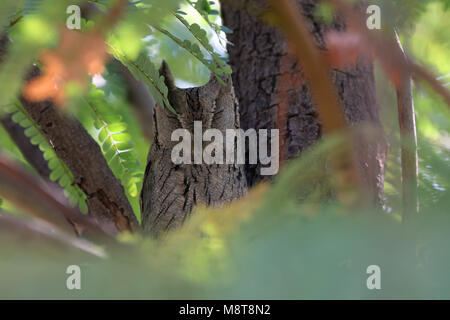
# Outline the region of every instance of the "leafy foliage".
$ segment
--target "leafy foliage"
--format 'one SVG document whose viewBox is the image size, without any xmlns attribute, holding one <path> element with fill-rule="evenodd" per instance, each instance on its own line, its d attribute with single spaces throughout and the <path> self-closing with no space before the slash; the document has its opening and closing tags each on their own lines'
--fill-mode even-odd
<svg viewBox="0 0 450 320">
<path fill-rule="evenodd" d="M 127 124 L 123 122 L 121 116 L 111 113 L 111 108 L 105 103 L 103 91 L 97 89 L 91 91 L 86 101 L 92 111 L 92 116 L 95 120 L 94 125 L 97 130 L 97 141 L 102 146 L 102 150 L 109 165 L 116 177 L 120 179 L 129 196 L 134 197 L 138 196 L 138 183 L 142 180 L 143 174 L 131 137 L 127 132 Z"/>
<path fill-rule="evenodd" d="M 21 89 L 23 78 L 30 65 L 36 60 L 38 52 L 43 48 L 52 46 L 55 42 L 57 38 L 56 31 L 60 25 L 64 22 L 65 15 L 61 15 L 61 12 L 65 12 L 68 5 L 73 4 L 78 4 L 82 1 L 61 0 L 56 2 L 48 0 L 30 1 L 30 9 L 31 13 L 21 20 L 15 27 L 10 30 L 10 35 L 14 41 L 9 46 L 5 57 L 0 65 L 0 83 L 2 83 L 0 90 L 0 112 L 15 99 Z M 19 1 L 14 8 L 19 11 L 24 1 Z M 2 1 L 2 6 L 4 2 L 11 3 L 11 1 Z"/>
<path fill-rule="evenodd" d="M 130 60 L 124 53 L 120 51 L 116 48 L 110 45 L 111 51 L 115 58 L 122 62 L 128 68 L 135 78 L 141 80 L 146 83 L 149 88 L 151 92 L 153 97 L 160 106 L 165 106 L 173 112 L 175 112 L 168 99 L 168 89 L 164 81 L 164 77 L 160 75 L 155 66 L 150 60 L 148 56 L 144 54 L 139 55 L 138 59 L 135 61 Z"/>
<path fill-rule="evenodd" d="M 51 145 L 47 140 L 41 129 L 29 115 L 17 99 L 15 103 L 10 105 L 9 110 L 12 116 L 12 120 L 25 129 L 24 133 L 29 138 L 31 143 L 38 146 L 43 153 L 45 160 L 47 160 L 49 169 L 51 170 L 50 179 L 58 183 L 65 191 L 71 201 L 72 205 L 78 205 L 82 212 L 87 213 L 86 195 L 77 185 L 72 174 L 64 162 L 57 157 Z"/>
<path fill-rule="evenodd" d="M 213 46 L 209 43 L 209 39 L 206 31 L 200 27 L 197 23 L 190 24 L 182 15 L 176 13 L 175 16 L 192 34 L 198 41 L 201 45 L 211 56 L 214 61 L 217 65 L 211 64 L 212 63 L 207 63 L 208 68 L 213 71 L 216 75 L 231 74 L 231 69 L 224 61 L 214 50 Z M 190 47 L 195 47 L 195 45 L 191 44 Z M 196 47 L 197 52 L 199 51 Z"/>
<path fill-rule="evenodd" d="M 155 27 L 155 29 L 164 34 L 174 41 L 178 45 L 186 50 L 207 67 L 216 77 L 220 82 L 224 84 L 223 80 L 218 75 L 231 74 L 231 67 L 227 66 L 223 68 L 219 67 L 212 61 L 207 61 L 204 56 L 198 44 L 192 42 L 188 40 L 182 40 L 177 37 L 168 31 L 164 29 L 159 27 Z M 198 38 L 201 33 L 195 33 L 194 35 Z M 218 59 L 220 64 L 224 65 L 224 63 Z M 194 27 L 193 30 L 199 30 Z M 217 55 L 214 56 L 218 57 Z"/>
<path fill-rule="evenodd" d="M 336 137 L 312 148 L 300 159 L 291 162 L 273 186 L 261 185 L 243 199 L 223 208 L 198 208 L 183 227 L 160 240 L 132 238 L 124 235 L 122 241 L 133 242 L 138 248 L 129 254 L 116 252 L 116 260 L 100 261 L 77 257 L 78 261 L 89 261 L 83 268 L 83 275 L 90 280 L 88 285 L 76 297 L 179 299 L 187 298 L 244 299 L 248 298 L 267 299 L 363 299 L 450 298 L 448 271 L 449 259 L 447 252 L 449 216 L 446 209 L 449 203 L 448 197 L 441 197 L 431 206 L 426 205 L 422 213 L 408 225 L 403 225 L 390 214 L 345 207 L 338 203 L 323 201 L 325 195 L 299 200 L 297 189 L 316 185 L 316 176 L 310 172 L 322 172 L 331 150 L 346 142 Z M 57 276 L 46 281 L 46 290 L 37 292 L 33 284 L 40 269 L 18 261 L 33 259 L 35 265 L 42 265 L 55 274 L 66 267 L 70 258 L 53 252 L 51 261 L 31 252 L 16 259 L 14 265 L 6 263 L 4 269 L 6 285 L 0 288 L 1 297 L 31 297 L 74 297 L 74 293 L 61 288 L 64 278 Z M 373 264 L 380 265 L 382 272 L 382 290 L 369 291 L 365 286 L 367 278 L 366 267 Z M 128 280 L 111 285 L 112 280 L 124 275 L 124 271 Z M 21 287 L 21 292 L 6 292 L 3 288 L 15 287 L 11 284 Z M 443 167 L 434 167 L 433 174 L 442 174 Z M 430 200 L 424 193 L 423 202 L 428 204 Z"/>
<path fill-rule="evenodd" d="M 186 0 L 189 4 L 195 8 L 208 24 L 211 28 L 213 28 L 218 35 L 219 35 L 220 31 L 223 31 L 225 33 L 232 33 L 232 30 L 231 30 L 225 26 L 218 24 L 210 20 L 210 15 L 216 16 L 219 15 L 219 11 L 214 9 L 213 10 L 214 1 L 204 0 L 198 0 L 197 2 L 189 1 L 191 0 Z"/>
<path fill-rule="evenodd" d="M 7 28 L 9 27 L 10 23 L 14 20 L 14 16 L 16 12 L 19 5 L 20 4 L 16 2 L 16 3 L 8 1 L 3 1 L 0 5 L 0 29 Z"/>
</svg>

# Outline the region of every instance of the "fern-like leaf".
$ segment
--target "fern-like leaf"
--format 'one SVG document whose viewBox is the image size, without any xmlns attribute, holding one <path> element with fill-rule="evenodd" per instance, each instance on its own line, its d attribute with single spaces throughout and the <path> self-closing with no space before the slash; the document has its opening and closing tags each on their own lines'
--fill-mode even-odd
<svg viewBox="0 0 450 320">
<path fill-rule="evenodd" d="M 206 59 L 198 44 L 194 43 L 187 39 L 183 40 L 180 39 L 167 30 L 157 26 L 151 26 L 155 29 L 164 34 L 172 40 L 178 45 L 184 49 L 188 52 L 203 64 L 215 75 L 220 83 L 225 84 L 223 80 L 219 77 L 227 74 L 231 74 L 232 72 L 231 68 L 222 61 L 221 61 L 219 65 L 216 62 Z M 194 27 L 197 32 L 197 36 L 202 37 L 204 36 L 203 33 Z M 216 54 L 213 51 L 212 54 Z M 220 61 L 220 57 L 218 60 Z"/>
<path fill-rule="evenodd" d="M 161 106 L 165 106 L 174 113 L 176 113 L 168 99 L 168 89 L 164 81 L 164 77 L 160 75 L 156 68 L 147 55 L 141 53 L 136 62 L 130 59 L 122 52 L 113 46 L 109 44 L 110 50 L 113 56 L 124 64 L 130 71 L 136 79 L 141 80 L 147 85 L 156 103 Z"/>
<path fill-rule="evenodd" d="M 196 23 L 191 24 L 181 15 L 175 12 L 174 15 L 192 34 L 195 38 L 210 55 L 217 65 L 222 71 L 222 74 L 231 74 L 231 69 L 221 58 L 215 51 L 211 44 L 209 42 L 208 36 L 206 31 L 202 27 Z"/>
<path fill-rule="evenodd" d="M 121 117 L 117 115 L 111 116 L 111 111 L 104 99 L 104 94 L 102 90 L 93 89 L 86 100 L 92 112 L 95 127 L 97 130 L 97 141 L 101 147 L 105 157 L 111 169 L 116 177 L 120 179 L 128 195 L 135 198 L 138 194 L 138 184 L 142 181 L 143 175 L 136 151 L 133 149 L 134 144 L 131 140 L 131 136 L 126 132 L 127 124 L 121 121 Z"/>
<path fill-rule="evenodd" d="M 31 143 L 38 146 L 43 153 L 44 159 L 48 162 L 48 166 L 51 171 L 50 178 L 52 181 L 57 182 L 63 189 L 72 206 L 78 206 L 83 213 L 87 213 L 86 195 L 75 182 L 74 176 L 64 162 L 57 156 L 52 147 L 45 137 L 40 127 L 31 117 L 18 100 L 14 103 L 9 105 L 8 110 L 12 116 L 12 120 L 25 129 L 24 131 L 25 135 L 29 138 Z"/>
<path fill-rule="evenodd" d="M 234 32 L 226 27 L 218 24 L 214 22 L 209 19 L 209 15 L 217 15 L 220 13 L 216 10 L 212 9 L 212 4 L 214 4 L 214 1 L 202 0 L 198 0 L 197 2 L 193 2 L 189 0 L 185 1 L 198 12 L 208 24 L 216 33 L 218 37 L 222 40 L 228 41 L 222 37 L 221 38 L 220 32 L 222 31 L 225 33 L 230 34 Z M 183 14 L 182 12 L 179 13 Z"/>
</svg>

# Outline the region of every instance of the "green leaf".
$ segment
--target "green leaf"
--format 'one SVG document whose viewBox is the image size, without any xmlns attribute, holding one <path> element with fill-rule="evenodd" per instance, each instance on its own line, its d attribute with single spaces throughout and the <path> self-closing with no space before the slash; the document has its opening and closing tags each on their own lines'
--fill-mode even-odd
<svg viewBox="0 0 450 320">
<path fill-rule="evenodd" d="M 225 33 L 228 34 L 232 34 L 233 32 L 233 30 L 232 30 L 227 27 L 222 25 L 221 27 L 220 25 L 220 29 Z"/>
<path fill-rule="evenodd" d="M 115 133 L 117 134 L 113 134 L 112 136 L 114 140 L 114 141 L 119 142 L 127 142 L 131 140 L 131 136 L 129 134 L 125 133 Z"/>
<path fill-rule="evenodd" d="M 30 142 L 34 145 L 38 145 L 39 144 L 45 140 L 45 137 L 41 135 L 35 135 L 35 136 L 31 138 Z"/>
<path fill-rule="evenodd" d="M 122 52 L 116 48 L 109 44 L 109 46 L 114 57 L 122 62 L 130 71 L 136 79 L 141 80 L 147 85 L 155 101 L 158 105 L 166 107 L 174 113 L 176 113 L 169 101 L 167 96 L 168 90 L 163 80 L 153 63 L 151 62 L 146 54 L 141 53 L 137 60 L 133 61 L 130 59 Z M 117 122 L 115 121 L 107 121 L 110 122 Z"/>
<path fill-rule="evenodd" d="M 20 112 L 15 113 L 12 117 L 12 120 L 17 123 L 20 123 L 22 120 L 26 119 L 26 116 Z"/>
<path fill-rule="evenodd" d="M 68 175 L 64 175 L 60 178 L 59 182 L 60 186 L 64 188 L 65 188 L 69 185 L 70 185 L 72 181 L 71 180 L 69 176 Z"/>
<path fill-rule="evenodd" d="M 134 144 L 130 141 L 126 142 L 120 142 L 116 144 L 117 149 L 121 151 L 126 150 L 132 149 L 134 146 Z"/>
<path fill-rule="evenodd" d="M 127 128 L 127 124 L 122 122 L 123 123 L 119 122 L 117 123 L 113 123 L 108 125 L 108 130 L 113 133 L 116 133 L 125 131 Z"/>
<path fill-rule="evenodd" d="M 24 132 L 27 137 L 31 137 L 36 135 L 39 134 L 39 133 L 35 127 L 29 127 L 31 128 L 27 128 Z"/>
<path fill-rule="evenodd" d="M 99 131 L 98 136 L 98 138 L 100 142 L 104 142 L 106 138 L 107 139 L 108 138 L 108 134 L 107 129 L 108 128 L 104 127 Z"/>
<path fill-rule="evenodd" d="M 61 178 L 64 173 L 64 168 L 60 166 L 58 167 L 57 167 L 55 171 L 51 172 L 50 176 L 50 180 L 52 181 L 56 181 Z"/>
</svg>

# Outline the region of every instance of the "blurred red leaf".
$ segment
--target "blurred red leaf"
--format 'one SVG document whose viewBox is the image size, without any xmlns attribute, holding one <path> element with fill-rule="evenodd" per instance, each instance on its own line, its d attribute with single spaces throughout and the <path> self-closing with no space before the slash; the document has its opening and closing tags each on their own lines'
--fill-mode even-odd
<svg viewBox="0 0 450 320">
<path fill-rule="evenodd" d="M 36 102 L 51 99 L 58 105 L 63 105 L 65 98 L 65 87 L 68 82 L 74 82 L 79 84 L 83 87 L 87 85 L 88 75 L 101 74 L 104 70 L 104 66 L 108 56 L 104 37 L 102 33 L 96 30 L 84 33 L 76 30 L 69 30 L 64 28 L 61 32 L 59 47 L 54 50 L 46 50 L 41 53 L 41 61 L 44 67 L 42 75 L 30 81 L 25 87 L 23 91 L 25 99 Z"/>
<path fill-rule="evenodd" d="M 325 34 L 325 39 L 327 50 L 325 54 L 325 59 L 330 67 L 339 68 L 357 65 L 356 64 L 361 55 L 372 58 L 372 52 L 370 44 L 366 43 L 359 33 L 353 32 L 340 32 L 332 31 Z"/>
</svg>

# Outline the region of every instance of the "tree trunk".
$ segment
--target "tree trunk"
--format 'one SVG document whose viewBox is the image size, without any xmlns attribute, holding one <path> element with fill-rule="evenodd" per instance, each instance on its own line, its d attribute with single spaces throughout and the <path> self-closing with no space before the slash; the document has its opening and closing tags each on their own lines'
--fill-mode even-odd
<svg viewBox="0 0 450 320">
<path fill-rule="evenodd" d="M 188 158 L 195 159 L 194 134 L 194 121 L 201 121 L 203 131 L 210 129 L 218 129 L 225 137 L 225 129 L 239 129 L 239 112 L 234 93 L 231 78 L 225 79 L 225 86 L 212 76 L 210 81 L 204 87 L 192 88 L 183 90 L 175 87 L 172 74 L 164 61 L 160 73 L 164 76 L 169 92 L 168 97 L 171 104 L 178 114 L 173 113 L 166 108 L 159 105 L 155 106 L 154 120 L 154 140 L 149 153 L 148 160 L 141 196 L 142 223 L 144 231 L 156 235 L 181 225 L 197 203 L 202 204 L 216 206 L 233 200 L 243 195 L 246 190 L 246 180 L 242 165 L 232 164 L 198 164 L 174 163 L 172 156 L 172 150 L 179 142 L 171 141 L 172 133 L 178 129 L 187 129 L 190 133 L 191 148 L 188 153 Z"/>
<path fill-rule="evenodd" d="M 264 22 L 258 17 L 266 8 L 264 2 L 259 0 L 244 0 L 237 2 L 233 0 L 222 0 L 222 11 L 224 25 L 233 30 L 233 34 L 229 35 L 228 40 L 233 44 L 228 46 L 230 61 L 233 71 L 233 81 L 241 112 L 241 125 L 244 130 L 251 128 L 258 129 L 278 128 L 280 132 L 280 160 L 290 159 L 299 155 L 322 136 L 322 131 L 316 110 L 312 102 L 307 84 L 297 63 L 295 56 L 289 52 L 289 48 L 280 31 Z M 350 126 L 367 123 L 381 130 L 380 122 L 375 94 L 375 83 L 372 63 L 359 59 L 357 66 L 340 70 L 334 69 L 331 76 L 341 99 L 346 120 Z M 385 150 L 383 139 L 374 140 L 360 139 L 355 152 L 359 157 L 359 163 L 362 179 L 374 202 L 380 202 L 382 198 L 384 179 Z M 315 0 L 296 0 L 309 23 L 310 29 L 320 49 L 325 50 L 323 37 L 328 28 L 314 19 Z M 260 165 L 246 166 L 247 183 L 250 187 L 264 178 L 260 173 Z M 331 28 L 337 30 L 344 30 L 343 23 L 335 23 Z"/>
</svg>

